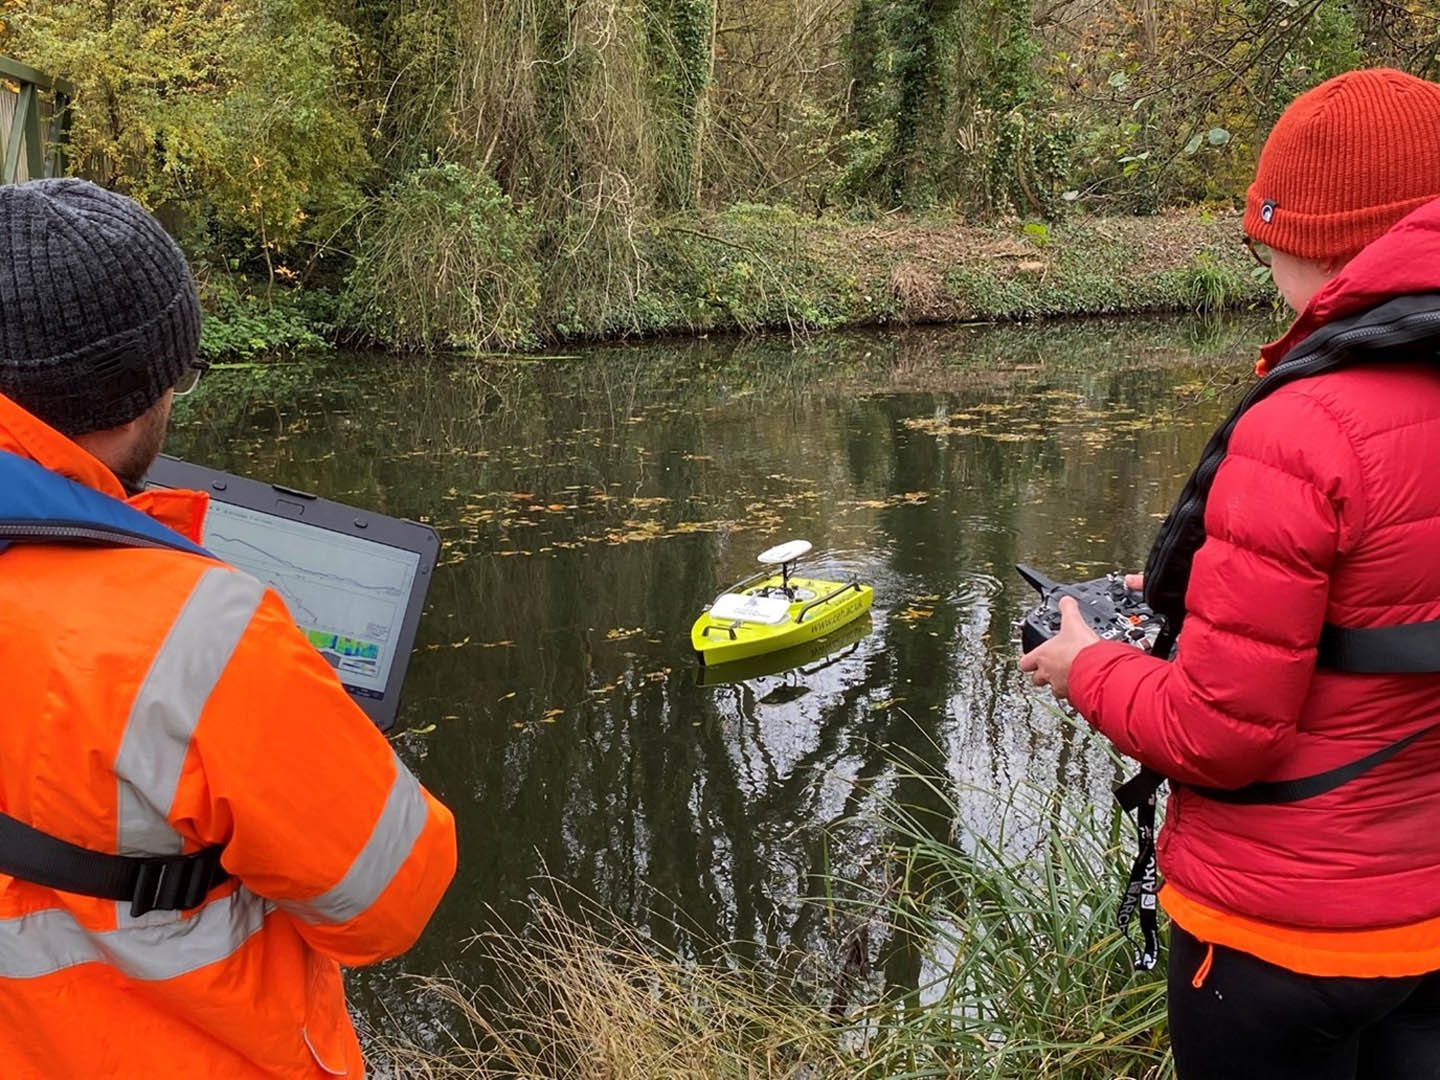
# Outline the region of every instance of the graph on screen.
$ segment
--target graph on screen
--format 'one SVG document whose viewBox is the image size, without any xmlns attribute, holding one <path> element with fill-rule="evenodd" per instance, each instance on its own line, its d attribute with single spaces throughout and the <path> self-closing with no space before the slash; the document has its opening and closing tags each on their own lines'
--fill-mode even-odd
<svg viewBox="0 0 1440 1080">
<path fill-rule="evenodd" d="M 218 557 L 275 589 L 283 598 L 294 620 L 351 691 L 375 697 L 382 697 L 395 657 L 395 644 L 419 564 L 419 554 L 302 522 L 254 511 L 244 507 L 212 500 L 205 524 L 204 543 Z"/>
</svg>

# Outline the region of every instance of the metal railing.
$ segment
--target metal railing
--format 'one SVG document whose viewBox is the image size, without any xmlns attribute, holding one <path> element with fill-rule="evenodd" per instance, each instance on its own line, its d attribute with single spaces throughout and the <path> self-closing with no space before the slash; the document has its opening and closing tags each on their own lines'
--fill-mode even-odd
<svg viewBox="0 0 1440 1080">
<path fill-rule="evenodd" d="M 62 175 L 65 168 L 65 155 L 71 118 L 70 103 L 72 88 L 67 82 L 0 55 L 0 184 L 20 183 L 30 179 Z"/>
</svg>

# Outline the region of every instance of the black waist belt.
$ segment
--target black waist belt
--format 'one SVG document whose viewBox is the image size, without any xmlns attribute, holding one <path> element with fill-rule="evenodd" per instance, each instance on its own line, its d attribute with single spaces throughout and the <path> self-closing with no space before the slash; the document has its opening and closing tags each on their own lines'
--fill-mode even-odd
<svg viewBox="0 0 1440 1080">
<path fill-rule="evenodd" d="M 98 898 L 131 902 L 130 915 L 137 917 L 153 910 L 187 910 L 201 905 L 209 889 L 230 877 L 220 864 L 221 846 L 212 846 L 190 854 L 164 857 L 123 856 L 97 852 L 63 841 L 9 816 L 0 813 L 0 872 L 37 885 Z"/>
<path fill-rule="evenodd" d="M 1146 767 L 1114 791 L 1117 802 L 1125 812 L 1135 812 L 1140 846 L 1123 893 L 1116 924 L 1128 937 L 1130 921 L 1138 916 L 1142 939 L 1135 961 L 1136 970 L 1151 970 L 1158 959 L 1159 946 L 1156 908 L 1155 823 L 1159 788 L 1167 781 L 1163 774 Z M 1209 799 L 1235 805 L 1279 805 L 1300 802 L 1334 790 L 1392 758 L 1428 734 L 1440 730 L 1440 722 L 1434 722 L 1356 761 L 1311 776 L 1279 781 L 1258 781 L 1237 789 L 1223 789 L 1186 785 L 1186 789 Z"/>
<path fill-rule="evenodd" d="M 1318 644 L 1316 666 L 1350 673 L 1387 674 L 1440 672 L 1440 620 L 1417 623 L 1369 628 L 1344 628 L 1325 623 Z"/>
</svg>

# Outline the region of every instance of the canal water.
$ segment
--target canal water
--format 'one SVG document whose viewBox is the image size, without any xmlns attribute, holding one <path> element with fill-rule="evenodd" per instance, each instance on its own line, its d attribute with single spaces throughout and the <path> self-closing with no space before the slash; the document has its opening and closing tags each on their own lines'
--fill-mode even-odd
<svg viewBox="0 0 1440 1080">
<path fill-rule="evenodd" d="M 1275 325 L 1267 320 L 1181 321 L 1163 319 L 820 336 L 807 341 L 730 339 L 598 348 L 567 357 L 474 364 L 343 355 L 319 367 L 279 365 L 216 373 L 179 411 L 168 451 L 191 460 L 432 524 L 444 540 L 394 734 L 398 751 L 458 817 L 461 869 L 418 947 L 398 960 L 350 974 L 351 999 L 364 1020 L 424 1033 L 438 1015 L 403 976 L 419 972 L 486 982 L 484 958 L 464 942 L 498 918 L 522 928 L 537 896 L 573 889 L 684 953 L 707 941 L 825 949 L 826 927 L 800 899 L 874 867 L 883 837 L 852 827 L 885 798 L 927 797 L 896 771 L 901 759 L 952 782 L 982 830 L 995 793 L 1025 782 L 1104 798 L 1118 768 L 1102 746 L 1017 676 L 1013 624 L 1033 598 L 1012 567 L 1022 560 L 1065 580 L 1141 566 L 1153 531 Z M 876 590 L 868 632 L 797 672 L 704 686 L 688 643 L 692 620 L 727 583 L 749 575 L 759 550 L 792 537 L 810 539 L 819 555 L 813 570 L 853 573 Z"/>
</svg>

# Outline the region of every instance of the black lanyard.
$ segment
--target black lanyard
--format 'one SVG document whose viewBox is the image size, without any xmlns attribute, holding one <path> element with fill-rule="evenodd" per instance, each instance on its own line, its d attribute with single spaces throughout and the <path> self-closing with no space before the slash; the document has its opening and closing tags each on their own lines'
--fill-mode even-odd
<svg viewBox="0 0 1440 1080">
<path fill-rule="evenodd" d="M 1120 901 L 1116 921 L 1118 927 L 1129 940 L 1131 921 L 1138 921 L 1141 940 L 1136 950 L 1134 970 L 1151 971 L 1156 966 L 1160 950 L 1157 909 L 1158 877 L 1156 859 L 1156 820 L 1159 791 L 1166 779 L 1150 768 L 1142 768 L 1141 772 L 1116 790 L 1115 798 L 1125 812 L 1134 811 L 1138 835 L 1138 850 Z"/>
</svg>

